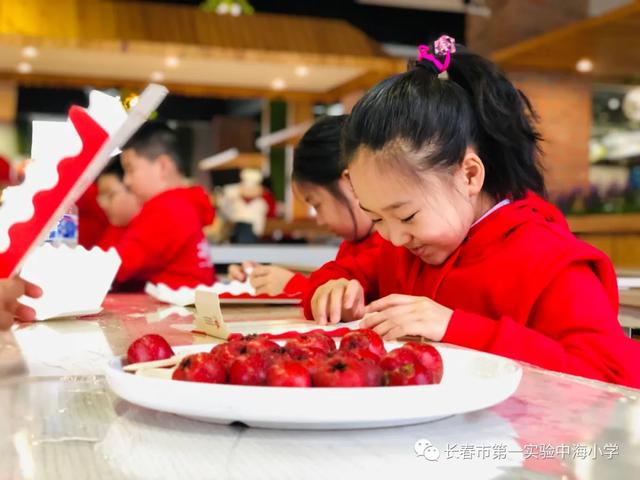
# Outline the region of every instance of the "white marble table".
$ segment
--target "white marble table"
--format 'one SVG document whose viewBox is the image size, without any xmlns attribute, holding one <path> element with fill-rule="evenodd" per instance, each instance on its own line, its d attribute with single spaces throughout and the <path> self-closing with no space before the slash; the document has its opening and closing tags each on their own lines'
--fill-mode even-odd
<svg viewBox="0 0 640 480">
<path fill-rule="evenodd" d="M 168 308 L 141 295 L 109 296 L 103 313 L 90 319 L 57 321 L 22 326 L 0 336 L 0 479 L 215 479 L 394 478 L 549 478 L 612 479 L 637 478 L 640 465 L 640 392 L 547 371 L 525 365 L 522 383 L 514 396 L 493 408 L 410 427 L 367 430 L 314 432 L 270 430 L 208 424 L 140 408 L 118 399 L 108 389 L 100 372 L 105 358 L 123 353 L 131 340 L 147 332 L 159 332 L 175 345 L 202 341 L 184 328 L 192 321 L 188 311 Z M 225 318 L 240 332 L 289 329 L 302 319 L 296 307 L 225 307 Z M 435 462 L 416 455 L 414 445 L 418 439 L 428 439 L 441 451 Z M 402 408 L 391 404 L 379 408 Z"/>
</svg>

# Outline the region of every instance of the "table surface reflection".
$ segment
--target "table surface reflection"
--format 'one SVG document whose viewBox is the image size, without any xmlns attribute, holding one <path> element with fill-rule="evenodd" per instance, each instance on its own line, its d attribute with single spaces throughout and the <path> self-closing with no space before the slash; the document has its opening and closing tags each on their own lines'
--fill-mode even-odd
<svg viewBox="0 0 640 480">
<path fill-rule="evenodd" d="M 401 472 L 404 478 L 564 478 L 569 479 L 636 478 L 640 460 L 640 414 L 639 391 L 552 372 L 523 364 L 523 379 L 515 395 L 493 408 L 408 427 L 345 431 L 284 431 L 209 424 L 137 407 L 117 398 L 107 387 L 101 372 L 106 359 L 124 353 L 131 340 L 150 332 L 162 334 L 173 346 L 212 341 L 188 331 L 193 319 L 191 310 L 157 303 L 145 295 L 109 295 L 99 316 L 19 325 L 0 336 L 0 479 L 139 479 L 274 478 L 388 478 Z M 237 332 L 283 331 L 299 327 L 303 319 L 298 306 L 222 306 L 225 318 Z M 419 439 L 427 439 L 439 450 L 439 457 L 433 461 L 417 455 L 413 447 Z M 402 408 L 382 404 L 380 408 Z"/>
</svg>

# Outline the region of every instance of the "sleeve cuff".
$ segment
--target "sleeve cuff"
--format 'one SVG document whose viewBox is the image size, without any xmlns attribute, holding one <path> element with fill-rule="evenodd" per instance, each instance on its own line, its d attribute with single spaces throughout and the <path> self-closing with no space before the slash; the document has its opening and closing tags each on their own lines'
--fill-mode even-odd
<svg viewBox="0 0 640 480">
<path fill-rule="evenodd" d="M 283 290 L 286 294 L 304 293 L 306 292 L 309 282 L 308 278 L 303 275 L 297 272 L 289 281 L 285 286 Z"/>
<path fill-rule="evenodd" d="M 483 316 L 455 309 L 444 336 L 441 341 L 445 343 L 449 343 L 487 352 L 498 329 L 498 322 Z"/>
</svg>

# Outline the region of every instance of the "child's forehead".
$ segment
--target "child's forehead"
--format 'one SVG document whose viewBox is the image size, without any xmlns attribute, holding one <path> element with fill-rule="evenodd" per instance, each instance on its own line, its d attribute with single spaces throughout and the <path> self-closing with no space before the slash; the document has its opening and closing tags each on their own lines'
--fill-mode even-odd
<svg viewBox="0 0 640 480">
<path fill-rule="evenodd" d="M 121 158 L 123 163 L 132 162 L 137 162 L 142 161 L 151 162 L 151 160 L 145 156 L 140 152 L 131 146 L 130 148 L 124 149 L 121 154 Z"/>
<path fill-rule="evenodd" d="M 107 188 L 116 184 L 122 183 L 122 180 L 116 174 L 108 172 L 110 173 L 104 173 L 99 176 L 97 180 L 98 186 L 100 188 Z"/>
</svg>

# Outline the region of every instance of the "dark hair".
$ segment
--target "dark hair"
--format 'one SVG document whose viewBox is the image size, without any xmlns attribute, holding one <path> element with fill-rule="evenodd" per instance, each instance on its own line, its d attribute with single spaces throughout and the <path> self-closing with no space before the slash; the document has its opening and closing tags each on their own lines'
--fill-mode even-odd
<svg viewBox="0 0 640 480">
<path fill-rule="evenodd" d="M 138 130 L 127 142 L 122 148 L 122 150 L 132 149 L 139 155 L 151 161 L 153 161 L 161 155 L 166 155 L 170 157 L 180 172 L 184 171 L 179 152 L 177 137 L 175 131 L 162 122 L 147 122 L 141 126 Z"/>
<path fill-rule="evenodd" d="M 124 171 L 122 167 L 119 154 L 110 160 L 110 161 L 100 174 L 100 176 L 105 175 L 113 175 L 117 177 L 121 182 L 124 178 Z"/>
<path fill-rule="evenodd" d="M 316 121 L 305 133 L 296 147 L 294 153 L 292 177 L 294 181 L 310 183 L 329 188 L 336 184 L 345 168 L 345 164 L 341 158 L 340 143 L 342 130 L 348 115 L 326 116 Z"/>
<path fill-rule="evenodd" d="M 295 148 L 292 173 L 292 179 L 299 183 L 309 183 L 325 188 L 339 201 L 347 207 L 351 217 L 355 234 L 357 230 L 357 224 L 354 213 L 346 197 L 339 187 L 338 183 L 346 166 L 341 154 L 340 142 L 343 128 L 348 118 L 347 114 L 338 116 L 325 116 L 316 121 L 305 133 Z"/>
<path fill-rule="evenodd" d="M 367 92 L 355 106 L 343 131 L 343 155 L 349 163 L 358 149 L 363 146 L 372 150 L 399 149 L 414 160 L 409 166 L 413 173 L 433 168 L 447 168 L 457 165 L 461 161 L 468 146 L 474 146 L 485 167 L 485 178 L 483 190 L 497 199 L 524 197 L 529 190 L 545 196 L 544 178 L 538 160 L 540 135 L 533 124 L 537 117 L 527 97 L 510 82 L 499 68 L 488 60 L 457 45 L 457 52 L 451 55 L 451 62 L 447 70 L 447 79 L 439 78 L 435 66 L 427 60 L 416 62 L 407 72 L 384 80 Z M 398 155 L 390 155 L 392 161 L 398 161 Z"/>
</svg>

